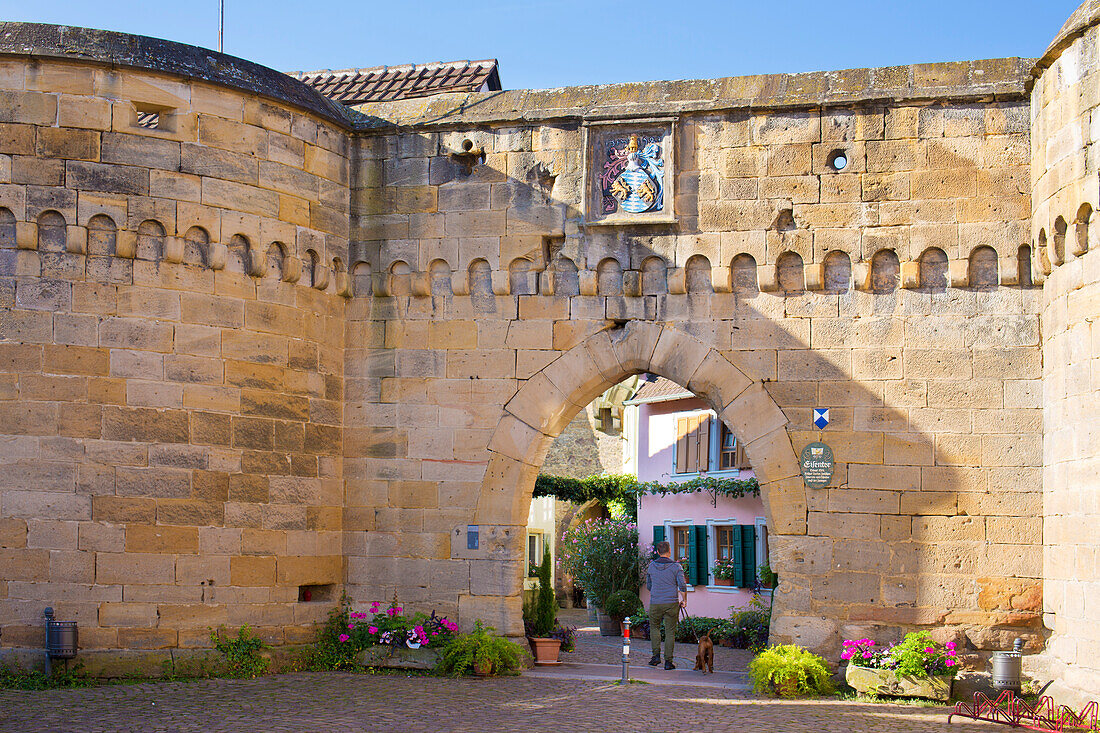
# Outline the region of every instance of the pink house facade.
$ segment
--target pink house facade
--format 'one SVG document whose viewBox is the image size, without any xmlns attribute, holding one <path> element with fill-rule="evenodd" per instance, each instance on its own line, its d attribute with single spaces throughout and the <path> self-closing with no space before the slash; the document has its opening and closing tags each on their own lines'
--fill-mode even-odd
<svg viewBox="0 0 1100 733">
<path fill-rule="evenodd" d="M 759 495 L 734 498 L 702 492 L 641 496 L 637 505 L 640 543 L 646 551 L 653 542 L 664 539 L 672 544 L 673 556 L 684 561 L 689 584 L 688 613 L 694 616 L 728 617 L 730 607 L 745 608 L 752 598 L 758 566 L 767 563 L 768 545 L 764 508 Z M 705 403 L 670 380 L 650 377 L 624 405 L 623 432 L 626 443 L 624 449 L 626 468 L 644 482 L 655 481 L 665 484 L 683 483 L 701 475 L 746 479 L 754 476 L 735 440 Z M 731 560 L 739 572 L 732 585 L 725 585 L 713 576 L 714 563 L 719 560 Z M 643 588 L 642 598 L 648 606 L 648 596 Z"/>
</svg>

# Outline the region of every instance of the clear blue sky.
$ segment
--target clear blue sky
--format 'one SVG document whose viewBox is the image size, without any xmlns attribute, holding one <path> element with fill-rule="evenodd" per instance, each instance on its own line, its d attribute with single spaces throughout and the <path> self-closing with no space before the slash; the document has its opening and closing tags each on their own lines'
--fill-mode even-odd
<svg viewBox="0 0 1100 733">
<path fill-rule="evenodd" d="M 793 72 L 1011 56 L 1039 56 L 1079 1 L 1075 0 L 730 0 L 711 2 L 685 0 L 620 2 L 604 0 L 468 0 L 461 2 L 438 0 L 226 0 L 226 52 L 285 71 L 345 68 L 441 60 L 498 58 L 504 88 L 537 88 L 591 83 L 713 77 L 774 72 Z M 105 28 L 217 48 L 217 0 L 43 0 L 0 0 L 0 18 Z"/>
</svg>

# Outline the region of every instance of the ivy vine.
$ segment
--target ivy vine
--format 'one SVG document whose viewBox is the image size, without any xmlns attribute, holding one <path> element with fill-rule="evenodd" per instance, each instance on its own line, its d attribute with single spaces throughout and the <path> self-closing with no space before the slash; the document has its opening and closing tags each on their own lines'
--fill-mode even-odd
<svg viewBox="0 0 1100 733">
<path fill-rule="evenodd" d="M 756 478 L 740 479 L 722 477 L 700 476 L 679 483 L 639 482 L 635 476 L 627 474 L 593 475 L 582 479 L 541 474 L 536 479 L 533 497 L 551 496 L 557 499 L 577 504 L 582 504 L 595 500 L 606 506 L 616 502 L 630 504 L 641 495 L 662 495 L 707 492 L 716 497 L 721 496 L 736 499 L 747 495 L 760 496 L 760 485 Z"/>
</svg>

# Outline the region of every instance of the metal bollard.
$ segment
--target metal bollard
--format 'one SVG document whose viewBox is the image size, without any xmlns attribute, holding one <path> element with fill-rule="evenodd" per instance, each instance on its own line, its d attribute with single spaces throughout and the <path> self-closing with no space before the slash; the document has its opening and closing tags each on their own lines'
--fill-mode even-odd
<svg viewBox="0 0 1100 733">
<path fill-rule="evenodd" d="M 625 684 L 628 680 L 629 657 L 630 647 L 630 621 L 628 617 L 623 623 L 623 644 L 622 667 L 622 673 L 621 682 Z"/>
<path fill-rule="evenodd" d="M 1009 690 L 1018 695 L 1021 691 L 1022 681 L 1022 659 L 1023 639 L 1018 638 L 1014 640 L 1013 651 L 994 652 L 992 656 L 992 682 L 994 689 L 998 691 Z"/>
</svg>

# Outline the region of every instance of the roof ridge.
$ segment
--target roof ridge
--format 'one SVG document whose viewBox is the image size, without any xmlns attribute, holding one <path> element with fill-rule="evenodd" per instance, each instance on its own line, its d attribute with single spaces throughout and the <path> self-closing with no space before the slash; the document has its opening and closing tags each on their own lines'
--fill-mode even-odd
<svg viewBox="0 0 1100 733">
<path fill-rule="evenodd" d="M 298 78 L 320 75 L 341 76 L 376 73 L 383 73 L 394 70 L 408 70 L 413 71 L 418 68 L 433 67 L 456 67 L 465 69 L 475 65 L 482 66 L 493 66 L 497 64 L 497 59 L 483 59 L 477 60 L 460 59 L 451 61 L 437 61 L 422 63 L 409 63 L 395 66 L 385 65 L 366 67 L 339 69 L 325 69 L 310 71 L 297 71 L 285 72 L 289 75 Z"/>
</svg>

